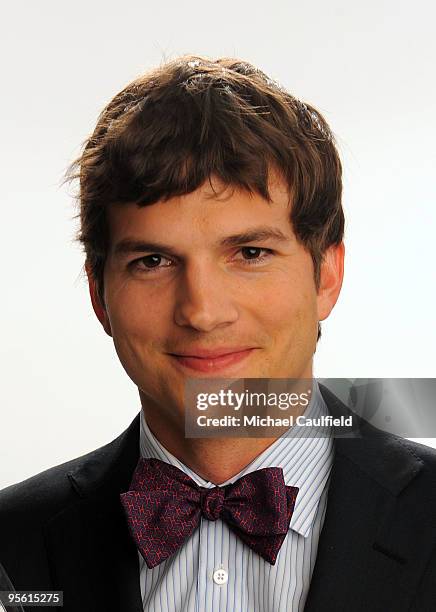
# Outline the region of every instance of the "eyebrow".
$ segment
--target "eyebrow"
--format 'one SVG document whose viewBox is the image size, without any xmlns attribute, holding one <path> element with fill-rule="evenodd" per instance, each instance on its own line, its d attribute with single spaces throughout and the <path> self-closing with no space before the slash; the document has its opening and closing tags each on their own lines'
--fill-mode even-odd
<svg viewBox="0 0 436 612">
<path fill-rule="evenodd" d="M 252 242 L 271 240 L 278 242 L 288 242 L 292 239 L 279 229 L 266 226 L 261 226 L 246 230 L 243 232 L 225 237 L 218 240 L 214 245 L 220 247 L 228 247 L 237 246 Z M 171 247 L 163 243 L 146 241 L 129 238 L 125 238 L 114 245 L 113 253 L 117 257 L 128 255 L 133 253 L 150 252 L 163 252 L 176 257 L 180 255 Z"/>
</svg>

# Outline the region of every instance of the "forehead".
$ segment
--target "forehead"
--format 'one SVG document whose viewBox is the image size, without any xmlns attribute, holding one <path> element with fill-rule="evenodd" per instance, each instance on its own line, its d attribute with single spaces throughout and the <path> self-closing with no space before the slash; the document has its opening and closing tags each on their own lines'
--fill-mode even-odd
<svg viewBox="0 0 436 612">
<path fill-rule="evenodd" d="M 175 196 L 167 200 L 141 207 L 134 204 L 115 204 L 108 207 L 109 236 L 111 249 L 121 240 L 128 238 L 166 239 L 180 240 L 187 243 L 199 243 L 226 234 L 245 231 L 249 228 L 261 226 L 279 229 L 290 237 L 293 235 L 290 219 L 291 200 L 289 192 L 283 180 L 276 175 L 271 175 L 269 182 L 270 202 L 258 194 L 232 186 L 226 186 L 217 179 L 212 178 L 192 193 L 180 196 Z"/>
</svg>

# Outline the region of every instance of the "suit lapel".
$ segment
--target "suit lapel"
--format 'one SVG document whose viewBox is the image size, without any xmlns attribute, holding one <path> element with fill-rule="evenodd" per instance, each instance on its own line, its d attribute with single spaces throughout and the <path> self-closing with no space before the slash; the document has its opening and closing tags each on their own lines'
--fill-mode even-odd
<svg viewBox="0 0 436 612">
<path fill-rule="evenodd" d="M 356 417 L 358 430 L 348 437 L 335 438 L 335 456 L 331 477 L 325 521 L 319 542 L 317 559 L 304 612 L 332 611 L 336 612 L 352 610 L 357 612 L 394 610 L 398 612 L 409 609 L 432 546 L 424 531 L 419 534 L 420 514 L 410 496 L 401 496 L 402 491 L 413 481 L 422 468 L 422 462 L 396 439 L 383 433 Z M 333 417 L 350 414 L 347 408 L 323 386 L 321 391 Z"/>
<path fill-rule="evenodd" d="M 137 550 L 129 534 L 127 525 L 118 495 L 127 490 L 139 456 L 139 414 L 128 429 L 111 443 L 84 457 L 77 467 L 67 475 L 76 494 L 76 500 L 50 521 L 46 529 L 45 536 L 51 570 L 55 586 L 64 592 L 64 612 L 107 612 L 123 610 L 123 612 L 143 612 L 139 584 L 139 563 Z"/>
</svg>

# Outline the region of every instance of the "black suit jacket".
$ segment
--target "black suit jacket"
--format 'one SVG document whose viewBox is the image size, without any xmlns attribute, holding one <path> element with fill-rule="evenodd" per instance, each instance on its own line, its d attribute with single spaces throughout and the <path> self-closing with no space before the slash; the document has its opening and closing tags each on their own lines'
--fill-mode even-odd
<svg viewBox="0 0 436 612">
<path fill-rule="evenodd" d="M 305 608 L 305 612 L 436 612 L 436 454 L 434 450 L 376 430 L 364 421 L 357 419 L 359 430 L 347 438 L 337 438 L 325 520 L 320 538 L 316 563 Z M 127 490 L 139 456 L 139 413 L 126 431 L 112 442 L 93 452 L 46 471 L 0 492 L 0 560 L 17 590 L 64 590 L 64 612 L 141 612 L 138 553 L 129 535 L 118 494 Z M 322 385 L 321 391 L 332 416 L 348 415 L 348 409 Z M 25 611 L 41 609 L 27 606 Z"/>
</svg>

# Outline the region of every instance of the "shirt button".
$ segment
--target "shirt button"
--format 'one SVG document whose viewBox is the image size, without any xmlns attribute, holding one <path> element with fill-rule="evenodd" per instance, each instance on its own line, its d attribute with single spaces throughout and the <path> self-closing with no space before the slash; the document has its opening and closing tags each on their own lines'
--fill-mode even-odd
<svg viewBox="0 0 436 612">
<path fill-rule="evenodd" d="M 216 570 L 215 570 L 213 574 L 213 579 L 216 584 L 221 585 L 226 584 L 228 580 L 228 573 L 225 569 L 220 568 Z"/>
</svg>

